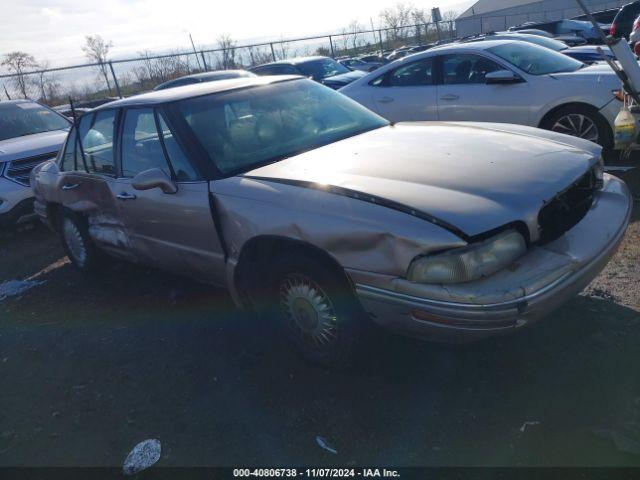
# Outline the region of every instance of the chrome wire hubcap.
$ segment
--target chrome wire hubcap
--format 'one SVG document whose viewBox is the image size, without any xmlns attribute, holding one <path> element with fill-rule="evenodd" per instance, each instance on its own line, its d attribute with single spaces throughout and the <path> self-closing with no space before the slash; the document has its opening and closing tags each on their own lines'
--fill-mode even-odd
<svg viewBox="0 0 640 480">
<path fill-rule="evenodd" d="M 293 334 L 306 345 L 316 349 L 325 349 L 331 347 L 337 339 L 337 320 L 334 308 L 331 301 L 317 283 L 300 274 L 289 274 L 279 283 L 279 299 L 281 307 L 285 314 L 288 326 Z"/>
<path fill-rule="evenodd" d="M 87 251 L 83 240 L 82 235 L 77 226 L 72 220 L 65 218 L 63 228 L 63 235 L 69 251 L 79 265 L 84 265 L 87 258 Z"/>
<path fill-rule="evenodd" d="M 568 114 L 558 119 L 552 127 L 551 130 L 557 132 L 579 137 L 593 142 L 597 142 L 599 135 L 597 127 L 593 121 L 587 116 L 580 114 Z"/>
</svg>

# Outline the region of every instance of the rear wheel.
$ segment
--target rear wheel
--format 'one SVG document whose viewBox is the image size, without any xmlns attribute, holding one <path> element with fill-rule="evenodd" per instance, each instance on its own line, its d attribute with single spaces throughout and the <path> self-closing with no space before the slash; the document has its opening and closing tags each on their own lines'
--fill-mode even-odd
<svg viewBox="0 0 640 480">
<path fill-rule="evenodd" d="M 304 358 L 314 363 L 326 366 L 335 366 L 347 363 L 354 357 L 358 346 L 362 343 L 365 323 L 362 311 L 348 282 L 343 274 L 320 260 L 310 256 L 294 253 L 275 260 L 275 267 L 271 276 L 270 286 L 273 309 L 283 332 L 292 341 Z"/>
<path fill-rule="evenodd" d="M 60 232 L 64 249 L 71 262 L 79 269 L 86 272 L 91 272 L 96 270 L 103 262 L 105 255 L 95 245 L 88 232 L 86 222 L 81 216 L 68 212 L 62 216 Z"/>
<path fill-rule="evenodd" d="M 599 144 L 605 148 L 610 148 L 612 142 L 610 128 L 604 118 L 594 109 L 579 105 L 562 107 L 550 115 L 542 122 L 542 127 L 549 130 L 585 139 Z"/>
</svg>

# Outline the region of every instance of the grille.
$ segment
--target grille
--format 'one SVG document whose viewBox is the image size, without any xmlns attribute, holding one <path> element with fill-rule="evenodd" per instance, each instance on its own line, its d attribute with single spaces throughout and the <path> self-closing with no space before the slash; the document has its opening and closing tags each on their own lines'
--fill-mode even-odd
<svg viewBox="0 0 640 480">
<path fill-rule="evenodd" d="M 543 207 L 540 211 L 538 217 L 538 223 L 541 231 L 539 244 L 543 244 L 555 240 L 572 228 L 587 214 L 593 202 L 595 192 L 598 188 L 598 184 L 594 171 L 590 170 L 573 184 L 566 190 L 558 195 Z"/>
<path fill-rule="evenodd" d="M 25 186 L 29 186 L 29 179 L 31 171 L 39 164 L 56 156 L 57 152 L 53 152 L 27 158 L 16 160 L 9 162 L 6 168 L 4 176 L 9 179 L 21 184 Z"/>
</svg>

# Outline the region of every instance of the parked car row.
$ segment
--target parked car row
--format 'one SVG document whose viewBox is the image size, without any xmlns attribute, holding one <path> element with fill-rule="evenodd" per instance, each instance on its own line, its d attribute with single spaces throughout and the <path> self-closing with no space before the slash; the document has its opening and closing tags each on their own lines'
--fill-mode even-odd
<svg viewBox="0 0 640 480">
<path fill-rule="evenodd" d="M 588 66 L 570 57 L 593 61 L 593 46 L 569 47 L 551 38 L 511 32 L 499 32 L 467 38 L 444 46 L 437 46 L 375 69 L 371 72 L 351 70 L 329 57 L 307 57 L 290 59 L 254 67 L 251 72 L 240 70 L 209 72 L 183 77 L 159 85 L 154 89 L 163 90 L 190 84 L 267 75 L 293 74 L 308 77 L 341 92 L 393 122 L 434 120 L 457 121 L 487 121 L 513 123 L 539 127 L 584 138 L 610 149 L 613 138 L 613 123 L 621 105 L 613 93 L 620 88 L 617 76 L 605 65 Z M 35 144 L 45 150 L 32 151 L 31 145 L 41 138 L 27 133 L 20 141 L 10 140 L 12 146 L 10 155 L 6 138 L 0 145 L 1 174 L 4 178 L 0 208 L 0 214 L 15 221 L 28 218 L 31 211 L 30 196 L 25 177 L 13 178 L 21 172 L 27 175 L 36 164 L 54 155 L 66 133 L 46 136 L 53 144 Z M 3 121 L 8 122 L 3 135 L 17 135 L 31 128 L 42 129 L 41 120 L 47 118 L 57 127 L 58 116 L 45 107 L 32 102 L 4 103 Z M 76 109 L 76 114 L 91 111 L 81 103 Z M 60 110 L 70 116 L 70 106 L 61 106 Z M 111 99 L 93 101 L 98 105 Z M 16 113 L 22 113 L 23 119 L 16 117 Z"/>
</svg>

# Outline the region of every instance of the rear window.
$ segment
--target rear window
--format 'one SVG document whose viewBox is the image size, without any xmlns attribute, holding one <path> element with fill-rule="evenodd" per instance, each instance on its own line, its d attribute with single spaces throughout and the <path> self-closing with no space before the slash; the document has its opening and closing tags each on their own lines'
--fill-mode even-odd
<svg viewBox="0 0 640 480">
<path fill-rule="evenodd" d="M 579 61 L 562 54 L 540 46 L 523 42 L 513 42 L 492 47 L 486 50 L 517 67 L 523 71 L 532 75 L 542 75 L 555 73 L 575 71 L 585 65 Z"/>
</svg>

